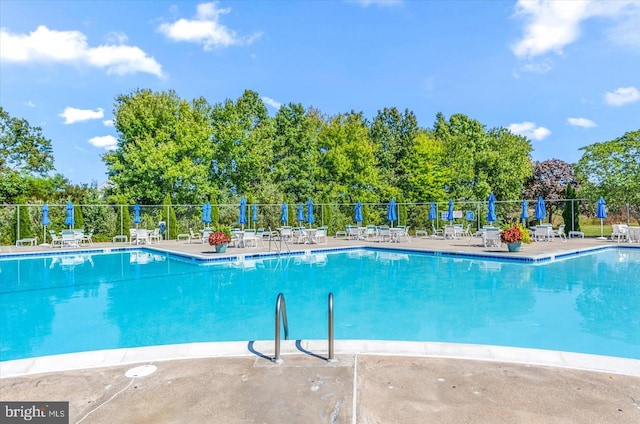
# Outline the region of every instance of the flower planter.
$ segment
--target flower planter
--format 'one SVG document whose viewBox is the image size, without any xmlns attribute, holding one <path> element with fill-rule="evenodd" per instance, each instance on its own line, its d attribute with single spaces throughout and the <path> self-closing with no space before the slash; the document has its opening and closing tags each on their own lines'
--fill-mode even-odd
<svg viewBox="0 0 640 424">
<path fill-rule="evenodd" d="M 520 252 L 521 242 L 514 242 L 512 243 L 507 243 L 508 251 L 511 252 Z"/>
<path fill-rule="evenodd" d="M 216 254 L 217 253 L 225 253 L 228 245 L 228 243 L 223 243 L 221 244 L 215 245 Z"/>
</svg>

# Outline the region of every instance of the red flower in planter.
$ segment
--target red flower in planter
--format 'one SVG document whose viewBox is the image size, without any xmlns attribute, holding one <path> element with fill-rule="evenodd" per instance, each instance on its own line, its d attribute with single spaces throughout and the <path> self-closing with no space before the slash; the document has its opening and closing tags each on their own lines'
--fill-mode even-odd
<svg viewBox="0 0 640 424">
<path fill-rule="evenodd" d="M 209 244 L 214 246 L 219 245 L 224 243 L 228 243 L 231 241 L 231 237 L 227 235 L 220 231 L 216 231 L 216 232 L 211 233 L 208 240 Z"/>
<path fill-rule="evenodd" d="M 522 242 L 522 234 L 520 229 L 516 225 L 506 229 L 501 232 L 501 240 L 503 243 L 507 243 Z"/>
</svg>

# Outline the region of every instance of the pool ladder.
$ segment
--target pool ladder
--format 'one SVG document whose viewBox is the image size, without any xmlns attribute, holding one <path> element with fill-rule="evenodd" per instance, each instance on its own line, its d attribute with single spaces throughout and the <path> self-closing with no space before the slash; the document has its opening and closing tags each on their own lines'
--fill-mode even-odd
<svg viewBox="0 0 640 424">
<path fill-rule="evenodd" d="M 280 322 L 281 321 L 284 328 L 284 336 L 286 341 L 289 338 L 288 323 L 286 312 L 286 303 L 283 293 L 279 293 L 276 301 L 275 324 L 275 354 L 273 361 L 277 363 L 282 363 L 280 356 L 281 327 Z M 330 362 L 336 361 L 334 351 L 334 325 L 333 302 L 333 294 L 331 291 L 328 296 L 328 356 L 327 361 Z"/>
</svg>

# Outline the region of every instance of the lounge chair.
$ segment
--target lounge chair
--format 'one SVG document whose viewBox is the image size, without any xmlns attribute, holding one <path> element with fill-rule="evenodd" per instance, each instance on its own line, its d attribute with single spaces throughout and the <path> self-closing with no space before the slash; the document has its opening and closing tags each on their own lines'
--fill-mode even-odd
<svg viewBox="0 0 640 424">
<path fill-rule="evenodd" d="M 201 237 L 198 236 L 194 234 L 194 232 L 192 228 L 189 228 L 189 233 L 188 237 L 189 237 L 187 241 L 189 244 L 193 241 L 201 242 Z"/>
</svg>

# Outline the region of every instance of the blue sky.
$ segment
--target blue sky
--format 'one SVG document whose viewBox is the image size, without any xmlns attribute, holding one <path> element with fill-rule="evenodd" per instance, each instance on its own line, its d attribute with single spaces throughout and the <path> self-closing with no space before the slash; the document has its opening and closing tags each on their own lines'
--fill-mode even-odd
<svg viewBox="0 0 640 424">
<path fill-rule="evenodd" d="M 280 104 L 297 103 L 316 108 L 328 115 L 359 110 L 370 120 L 384 106 L 414 111 L 422 127 L 431 127 L 437 113 L 462 113 L 485 124 L 489 128 L 503 126 L 532 140 L 534 160 L 557 158 L 573 163 L 581 157 L 580 147 L 600 141 L 611 140 L 640 127 L 640 1 L 496 1 L 366 1 L 134 1 L 0 1 L 0 6 L 0 103 L 12 116 L 26 119 L 52 140 L 56 170 L 75 183 L 105 182 L 107 170 L 99 157 L 115 145 L 117 134 L 112 124 L 114 97 L 143 87 L 157 91 L 173 89 L 184 99 L 204 97 L 212 104 L 239 97 L 246 88 L 258 92 L 274 115 Z"/>
</svg>

